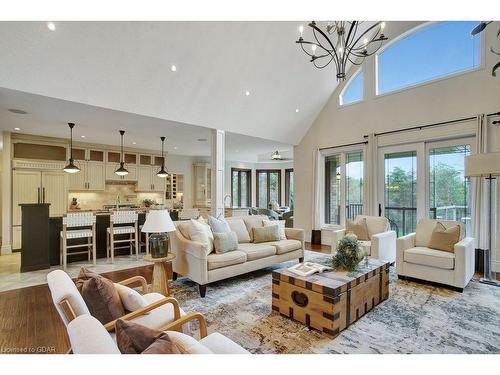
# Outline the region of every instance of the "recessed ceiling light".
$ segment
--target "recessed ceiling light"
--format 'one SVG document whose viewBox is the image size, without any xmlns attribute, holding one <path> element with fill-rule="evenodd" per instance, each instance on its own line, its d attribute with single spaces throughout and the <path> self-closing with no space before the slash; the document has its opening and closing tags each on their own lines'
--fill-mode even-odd
<svg viewBox="0 0 500 375">
<path fill-rule="evenodd" d="M 197 140 L 197 141 L 202 142 L 206 142 L 207 140 L 207 138 L 200 138 L 198 139 Z"/>
<path fill-rule="evenodd" d="M 47 22 L 47 28 L 51 31 L 55 31 L 56 29 L 56 25 L 52 22 Z"/>
<path fill-rule="evenodd" d="M 295 111 L 297 114 L 299 112 L 299 108 L 296 108 Z"/>
<path fill-rule="evenodd" d="M 15 131 L 20 131 L 21 129 L 19 127 L 15 127 L 14 130 Z"/>
<path fill-rule="evenodd" d="M 134 141 L 134 142 L 131 143 L 134 145 L 136 145 L 138 143 Z"/>
<path fill-rule="evenodd" d="M 81 135 L 81 138 L 85 138 L 86 136 L 85 135 Z"/>
<path fill-rule="evenodd" d="M 174 72 L 177 70 L 176 65 L 172 65 L 171 67 L 171 71 Z"/>
<path fill-rule="evenodd" d="M 23 114 L 21 115 L 27 114 L 27 112 L 23 110 L 12 108 L 7 110 L 9 111 L 9 112 L 17 114 Z"/>
<path fill-rule="evenodd" d="M 250 95 L 250 91 L 246 90 L 245 93 L 246 96 L 249 96 Z"/>
<path fill-rule="evenodd" d="M 177 146 L 174 146 L 174 150 L 177 150 Z"/>
</svg>

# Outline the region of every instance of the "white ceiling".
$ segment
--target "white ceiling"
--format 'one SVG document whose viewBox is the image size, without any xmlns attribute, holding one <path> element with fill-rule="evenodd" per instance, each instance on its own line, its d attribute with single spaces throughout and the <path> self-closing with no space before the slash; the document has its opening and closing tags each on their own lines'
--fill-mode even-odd
<svg viewBox="0 0 500 375">
<path fill-rule="evenodd" d="M 128 125 L 137 127 L 136 138 L 142 142 L 139 134 L 161 134 L 160 126 L 174 126 L 173 122 L 188 126 L 188 134 L 208 132 L 184 124 L 190 124 L 264 138 L 288 144 L 298 144 L 336 87 L 335 71 L 331 67 L 321 70 L 315 69 L 296 44 L 298 26 L 306 22 L 56 22 L 56 31 L 49 31 L 45 22 L 0 22 L 0 87 L 146 116 L 151 118 L 147 125 L 140 122 Z M 85 110 L 81 110 L 90 117 L 84 121 L 100 140 L 104 135 L 100 126 L 107 120 L 94 118 Z M 54 133 L 60 124 L 49 124 L 55 115 L 40 109 L 44 134 Z M 68 112 L 60 122 L 71 120 L 78 122 L 74 113 Z M 115 113 L 113 119 L 128 122 L 121 113 Z M 119 129 L 118 124 L 107 124 L 108 129 Z M 176 73 L 170 70 L 172 63 L 178 67 Z M 247 89 L 252 95 L 244 96 Z M 157 119 L 169 120 L 165 124 Z M 179 132 L 179 144 L 183 141 Z"/>
<path fill-rule="evenodd" d="M 165 150 L 171 154 L 195 156 L 210 156 L 210 137 L 211 129 L 117 111 L 36 95 L 0 88 L 0 130 L 13 131 L 16 127 L 20 128 L 20 133 L 39 135 L 43 136 L 69 138 L 69 132 L 67 122 L 75 122 L 74 137 L 75 141 L 119 146 L 120 140 L 118 130 L 122 129 L 126 130 L 124 141 L 125 146 L 153 150 L 160 150 L 161 145 L 159 136 L 166 136 Z M 292 146 L 274 141 L 226 132 L 226 159 L 235 161 L 254 162 L 268 160 L 275 149 L 283 153 L 291 153 Z M 23 115 L 11 113 L 7 109 L 21 109 L 29 113 Z M 198 142 L 199 138 L 206 138 L 207 142 Z"/>
</svg>

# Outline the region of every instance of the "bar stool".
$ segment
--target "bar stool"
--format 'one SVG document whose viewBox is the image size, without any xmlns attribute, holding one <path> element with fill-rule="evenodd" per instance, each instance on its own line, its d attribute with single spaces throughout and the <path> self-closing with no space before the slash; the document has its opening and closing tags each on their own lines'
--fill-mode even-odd
<svg viewBox="0 0 500 375">
<path fill-rule="evenodd" d="M 138 224 L 138 214 L 136 211 L 129 210 L 125 211 L 115 211 L 110 214 L 110 227 L 107 228 L 106 242 L 107 254 L 107 258 L 111 257 L 111 262 L 114 263 L 114 250 L 129 247 L 131 256 L 133 254 L 132 250 L 135 246 L 137 260 L 139 259 Z M 125 234 L 129 234 L 129 239 L 115 239 L 115 235 L 122 235 Z M 115 244 L 119 244 L 121 243 L 128 243 L 128 245 L 115 247 Z M 133 224 L 131 225 L 123 225 L 125 224 Z M 120 226 L 115 226 L 117 224 Z"/>
<path fill-rule="evenodd" d="M 144 245 L 146 254 L 147 256 L 149 253 L 149 233 L 144 233 L 145 237 L 145 242 L 142 242 L 142 229 L 144 225 L 140 225 L 139 228 L 139 234 L 141 241 L 141 249 L 143 244 Z M 146 221 L 149 214 L 149 212 L 148 211 L 145 215 L 145 216 Z"/>
<path fill-rule="evenodd" d="M 63 216 L 63 228 L 60 234 L 60 261 L 63 265 L 63 269 L 66 270 L 68 256 L 87 253 L 89 262 L 90 262 L 91 252 L 94 266 L 96 263 L 96 216 L 91 212 L 81 212 L 77 213 L 68 213 Z M 87 243 L 68 245 L 69 240 L 79 239 L 83 239 L 87 238 Z M 88 248 L 84 251 L 68 252 L 68 249 L 76 248 L 80 248 L 84 247 Z M 81 229 L 68 230 L 68 228 L 85 228 Z"/>
</svg>

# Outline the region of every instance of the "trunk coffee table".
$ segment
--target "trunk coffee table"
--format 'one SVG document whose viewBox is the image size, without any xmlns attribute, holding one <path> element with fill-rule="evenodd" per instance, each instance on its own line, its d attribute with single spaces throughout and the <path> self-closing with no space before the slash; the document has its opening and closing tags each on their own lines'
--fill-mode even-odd
<svg viewBox="0 0 500 375">
<path fill-rule="evenodd" d="M 301 322 L 334 337 L 380 303 L 389 297 L 389 263 L 370 258 L 367 265 L 363 260 L 355 272 L 339 271 L 329 271 L 304 277 L 296 275 L 285 268 L 272 272 L 272 309 L 282 315 Z"/>
</svg>

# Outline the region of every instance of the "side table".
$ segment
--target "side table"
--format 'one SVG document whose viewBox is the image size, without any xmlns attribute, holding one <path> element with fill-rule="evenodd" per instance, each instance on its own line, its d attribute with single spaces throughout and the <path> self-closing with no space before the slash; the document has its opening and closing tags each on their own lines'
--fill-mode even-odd
<svg viewBox="0 0 500 375">
<path fill-rule="evenodd" d="M 170 295 L 169 289 L 168 278 L 167 265 L 174 259 L 176 255 L 172 253 L 168 253 L 166 257 L 158 258 L 154 258 L 149 254 L 145 255 L 144 258 L 145 261 L 154 262 L 152 284 L 152 292 L 156 292 L 166 296 Z"/>
</svg>

